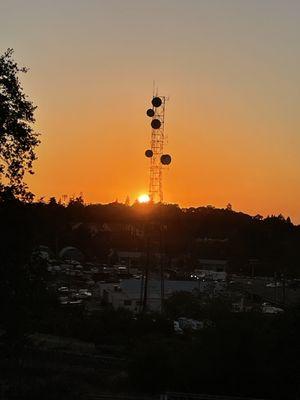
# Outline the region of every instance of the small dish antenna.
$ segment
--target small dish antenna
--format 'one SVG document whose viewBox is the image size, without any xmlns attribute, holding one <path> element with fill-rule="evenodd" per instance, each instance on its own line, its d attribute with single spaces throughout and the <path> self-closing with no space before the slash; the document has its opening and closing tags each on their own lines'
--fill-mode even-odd
<svg viewBox="0 0 300 400">
<path fill-rule="evenodd" d="M 152 128 L 157 130 L 158 129 L 161 127 L 161 121 L 158 119 L 153 119 L 151 122 L 151 124 Z"/>
<path fill-rule="evenodd" d="M 162 99 L 159 97 L 154 97 L 152 100 L 152 105 L 157 108 L 161 106 L 162 104 Z"/>
<path fill-rule="evenodd" d="M 153 151 L 151 149 L 147 149 L 145 152 L 145 156 L 148 158 L 154 157 L 153 156 Z"/>
<path fill-rule="evenodd" d="M 168 154 L 163 154 L 160 159 L 161 163 L 164 165 L 168 165 L 171 163 L 171 159 L 172 160 L 170 155 Z"/>
<path fill-rule="evenodd" d="M 146 113 L 149 117 L 153 117 L 155 114 L 154 110 L 150 108 L 151 109 L 148 109 Z"/>
</svg>

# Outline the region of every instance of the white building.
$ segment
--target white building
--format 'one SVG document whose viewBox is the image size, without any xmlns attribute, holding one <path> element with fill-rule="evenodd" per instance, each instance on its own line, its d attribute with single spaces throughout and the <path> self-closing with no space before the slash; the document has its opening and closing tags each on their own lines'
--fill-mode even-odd
<svg viewBox="0 0 300 400">
<path fill-rule="evenodd" d="M 141 279 L 124 279 L 119 284 L 111 283 L 99 283 L 98 286 L 99 290 L 98 294 L 107 304 L 111 304 L 115 308 L 126 308 L 134 312 L 139 311 L 141 304 L 141 298 L 143 297 L 141 294 L 142 288 Z M 203 292 L 207 289 L 207 285 L 205 282 L 195 281 L 178 281 L 164 280 L 164 298 L 166 299 L 177 292 L 191 292 L 198 291 Z M 155 311 L 160 311 L 161 307 L 161 284 L 160 280 L 148 280 L 148 288 L 147 305 L 150 310 Z"/>
</svg>

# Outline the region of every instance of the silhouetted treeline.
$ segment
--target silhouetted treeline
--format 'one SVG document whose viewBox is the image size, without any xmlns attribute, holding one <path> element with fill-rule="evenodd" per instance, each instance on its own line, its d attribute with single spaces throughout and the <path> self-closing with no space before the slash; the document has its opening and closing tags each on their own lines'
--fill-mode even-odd
<svg viewBox="0 0 300 400">
<path fill-rule="evenodd" d="M 81 198 L 71 200 L 65 207 L 53 198 L 48 202 L 24 203 L 16 201 L 4 202 L 0 204 L 0 215 L 4 239 L 1 244 L 5 248 L 10 248 L 18 238 L 26 237 L 26 241 L 30 240 L 32 246 L 43 245 L 49 246 L 56 256 L 64 246 L 76 246 L 84 253 L 87 260 L 105 260 L 110 249 L 143 251 L 145 247 L 145 237 L 150 231 L 152 251 L 166 253 L 170 260 L 173 259 L 173 265 L 183 269 L 188 269 L 196 265 L 199 258 L 227 259 L 232 272 L 250 273 L 253 269 L 253 259 L 255 264 L 254 273 L 261 274 L 271 274 L 276 271 L 297 275 L 299 270 L 298 266 L 300 258 L 300 227 L 293 224 L 289 218 L 285 218 L 281 215 L 264 218 L 234 211 L 230 208 L 218 209 L 210 206 L 184 209 L 172 204 L 164 205 L 135 204 L 130 206 L 118 203 L 85 205 Z"/>
</svg>

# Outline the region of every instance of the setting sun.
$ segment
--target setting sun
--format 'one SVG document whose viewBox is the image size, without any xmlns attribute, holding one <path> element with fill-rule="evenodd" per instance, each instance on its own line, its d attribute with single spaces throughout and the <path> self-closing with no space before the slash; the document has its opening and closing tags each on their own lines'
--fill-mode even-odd
<svg viewBox="0 0 300 400">
<path fill-rule="evenodd" d="M 141 203 L 146 203 L 150 201 L 150 198 L 148 194 L 143 194 L 138 197 L 138 202 Z"/>
</svg>

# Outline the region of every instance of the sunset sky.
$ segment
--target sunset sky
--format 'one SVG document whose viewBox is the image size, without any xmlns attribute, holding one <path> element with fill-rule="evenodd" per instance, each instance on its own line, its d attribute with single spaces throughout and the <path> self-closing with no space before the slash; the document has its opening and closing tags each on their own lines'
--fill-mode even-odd
<svg viewBox="0 0 300 400">
<path fill-rule="evenodd" d="M 26 178 L 31 190 L 39 197 L 83 194 L 86 202 L 111 202 L 117 198 L 123 202 L 128 194 L 132 201 L 139 195 L 148 191 L 148 161 L 144 156 L 145 149 L 149 147 L 150 135 L 149 118 L 144 114 L 151 101 L 153 79 L 162 95 L 169 96 L 166 113 L 166 128 L 169 138 L 167 150 L 173 157 L 173 163 L 164 174 L 164 201 L 186 206 L 212 205 L 224 208 L 229 201 L 235 210 L 264 215 L 281 213 L 300 224 L 300 1 L 296 0 L 87 0 L 0 0 L 0 53 L 9 47 L 15 48 L 15 60 L 31 69 L 22 79 L 24 90 L 38 107 L 36 129 L 42 133 L 34 177 Z"/>
</svg>

